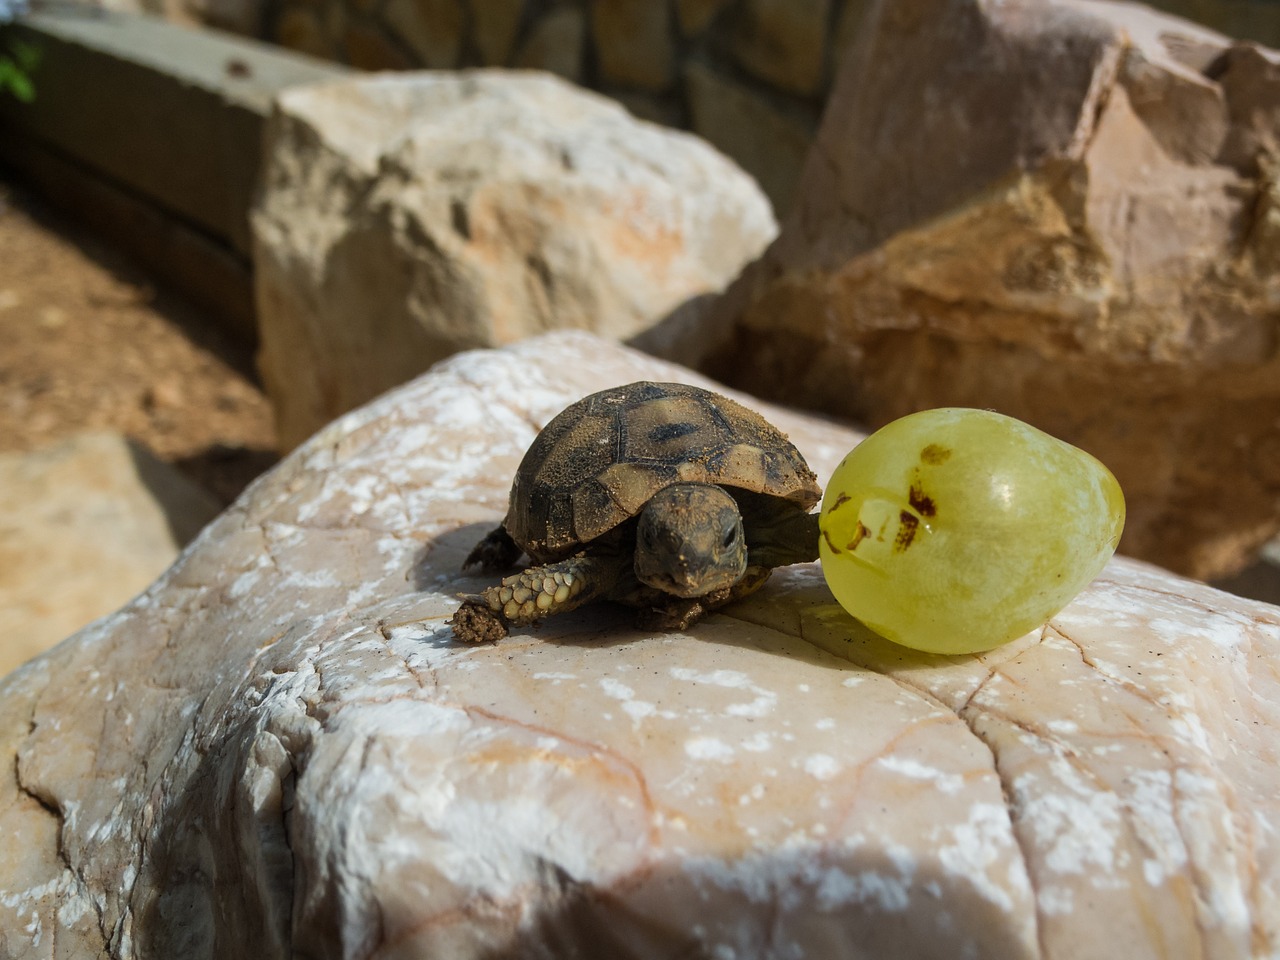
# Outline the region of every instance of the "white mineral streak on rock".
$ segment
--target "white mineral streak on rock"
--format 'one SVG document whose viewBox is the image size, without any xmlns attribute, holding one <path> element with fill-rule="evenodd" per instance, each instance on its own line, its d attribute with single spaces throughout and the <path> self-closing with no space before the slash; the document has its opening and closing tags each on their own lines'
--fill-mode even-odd
<svg viewBox="0 0 1280 960">
<path fill-rule="evenodd" d="M 877 759 L 877 765 L 884 769 L 893 771 L 909 778 L 926 781 L 946 795 L 959 792 L 964 786 L 963 779 L 953 774 L 947 774 L 937 769 L 922 764 L 912 758 L 891 755 Z"/>
<path fill-rule="evenodd" d="M 465 354 L 328 427 L 249 490 L 139 599 L 0 682 L 0 955 L 67 958 L 202 957 L 739 957 L 1273 957 L 1280 953 L 1280 674 L 1280 611 L 1120 560 L 1045 629 L 977 658 L 935 658 L 892 647 L 836 609 L 815 565 L 780 571 L 763 591 L 684 634 L 643 635 L 619 609 L 587 608 L 490 646 L 456 646 L 446 622 L 462 593 L 489 582 L 457 570 L 473 543 L 502 517 L 512 469 L 537 429 L 573 398 L 633 379 L 691 379 L 688 373 L 585 335 L 559 334 L 496 352 Z M 771 409 L 824 479 L 856 436 L 819 422 Z"/>
<path fill-rule="evenodd" d="M 737 671 L 727 670 L 719 670 L 709 674 L 700 674 L 685 668 L 672 668 L 670 673 L 676 679 L 696 684 L 706 684 L 731 689 L 742 689 L 754 694 L 754 698 L 747 702 L 738 702 L 730 704 L 723 709 L 727 716 L 762 717 L 771 712 L 777 701 L 777 694 L 753 683 L 750 677 Z"/>
<path fill-rule="evenodd" d="M 685 753 L 691 758 L 697 760 L 728 761 L 733 759 L 734 749 L 719 738 L 702 736 L 691 738 L 685 742 Z"/>
<path fill-rule="evenodd" d="M 634 699 L 634 692 L 631 688 L 620 682 L 611 678 L 605 678 L 599 682 L 600 688 L 605 695 L 621 701 L 622 710 L 635 721 L 639 721 L 655 713 L 656 707 L 651 703 Z"/>
<path fill-rule="evenodd" d="M 812 754 L 803 760 L 803 769 L 805 773 L 819 780 L 828 780 L 834 777 L 839 773 L 841 768 L 839 762 L 827 754 Z"/>
</svg>

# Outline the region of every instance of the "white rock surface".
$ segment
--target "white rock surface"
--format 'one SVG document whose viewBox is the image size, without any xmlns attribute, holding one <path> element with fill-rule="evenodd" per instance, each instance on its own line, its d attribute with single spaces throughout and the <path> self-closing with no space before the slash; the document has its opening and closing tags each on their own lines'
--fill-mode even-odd
<svg viewBox="0 0 1280 960">
<path fill-rule="evenodd" d="M 489 647 L 455 645 L 446 624 L 456 593 L 483 582 L 457 574 L 464 553 L 502 514 L 513 467 L 540 426 L 572 399 L 616 382 L 692 375 L 583 334 L 564 333 L 458 357 L 324 430 L 248 490 L 143 597 L 0 682 L 0 956 L 11 957 L 697 957 L 1262 958 L 1280 953 L 1280 608 L 1244 601 L 1132 562 L 1118 561 L 1043 630 L 978 658 L 916 655 L 870 635 L 834 605 L 815 566 L 791 568 L 755 596 L 683 634 L 641 636 L 622 610 L 589 607 Z M 842 428 L 764 407 L 825 477 L 856 437 Z"/>
<path fill-rule="evenodd" d="M 256 293 L 262 342 L 261 369 L 277 412 L 281 442 L 291 448 L 324 423 L 462 348 L 500 344 L 553 329 L 578 328 L 626 339 L 658 323 L 682 305 L 722 289 L 777 232 L 769 202 L 752 179 L 698 138 L 637 120 L 616 103 L 548 75 L 531 72 L 478 71 L 387 75 L 295 88 L 280 97 L 266 134 L 265 187 L 254 215 Z"/>
<path fill-rule="evenodd" d="M 87 433 L 35 452 L 0 454 L 0 676 L 99 617 L 112 612 L 150 584 L 173 562 L 181 548 L 221 510 L 216 500 L 193 482 L 115 433 Z"/>
</svg>

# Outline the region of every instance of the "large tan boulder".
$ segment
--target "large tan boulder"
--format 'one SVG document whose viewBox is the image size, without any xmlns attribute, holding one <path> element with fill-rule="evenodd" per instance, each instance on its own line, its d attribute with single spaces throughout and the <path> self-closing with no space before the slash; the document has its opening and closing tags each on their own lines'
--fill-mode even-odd
<svg viewBox="0 0 1280 960">
<path fill-rule="evenodd" d="M 506 343 L 551 329 L 580 328 L 623 339 L 646 330 L 687 304 L 719 291 L 773 238 L 776 228 L 768 201 L 748 175 L 697 138 L 636 120 L 617 104 L 545 74 L 478 71 L 390 75 L 295 88 L 281 96 L 267 131 L 265 184 L 254 217 L 256 293 L 262 344 L 260 367 L 277 413 L 281 442 L 290 448 L 329 420 L 462 348 Z"/>
<path fill-rule="evenodd" d="M 941 405 L 991 407 L 1014 414 L 1091 451 L 1113 468 L 1129 494 L 1130 517 L 1122 550 L 1204 578 L 1230 573 L 1280 527 L 1280 78 L 1280 55 L 1134 4 L 1067 0 L 899 0 L 874 4 L 837 81 L 792 214 L 777 241 L 720 305 L 714 322 L 676 350 L 714 374 L 758 392 L 878 425 L 906 412 Z"/>
<path fill-rule="evenodd" d="M 632 628 L 628 610 L 588 607 L 485 647 L 456 643 L 447 624 L 459 592 L 482 584 L 457 570 L 468 548 L 503 514 L 510 474 L 540 425 L 581 394 L 638 378 L 698 380 L 684 370 L 573 332 L 461 356 L 325 429 L 247 491 L 143 597 L 0 682 L 0 954 L 9 957 L 718 957 L 1247 958 L 1280 951 L 1280 681 L 1280 609 L 1230 596 L 1133 562 L 1119 560 L 1045 628 L 978 658 L 916 655 L 871 635 L 833 604 L 816 566 L 791 567 L 753 597 L 682 633 L 646 636 Z M 765 407 L 825 477 L 857 436 L 812 418 Z"/>
<path fill-rule="evenodd" d="M 219 513 L 220 505 L 207 491 L 119 434 L 92 431 L 33 452 L 0 454 L 0 676 L 98 618 L 113 612 L 154 581 L 202 527 Z"/>
</svg>

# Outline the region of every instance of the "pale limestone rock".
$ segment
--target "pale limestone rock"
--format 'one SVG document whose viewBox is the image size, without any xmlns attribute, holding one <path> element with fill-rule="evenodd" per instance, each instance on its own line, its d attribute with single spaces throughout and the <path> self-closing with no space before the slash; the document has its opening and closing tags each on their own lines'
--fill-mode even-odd
<svg viewBox="0 0 1280 960">
<path fill-rule="evenodd" d="M 416 74 L 360 79 L 291 90 L 283 95 L 268 128 L 266 183 L 254 216 L 256 289 L 262 345 L 261 368 L 277 413 L 281 441 L 291 447 L 325 422 L 463 347 L 507 342 L 554 328 L 586 328 L 623 339 L 646 329 L 691 300 L 717 292 L 772 238 L 775 228 L 768 202 L 751 178 L 696 137 L 638 122 L 614 103 L 544 75 L 480 71 L 458 75 Z"/>
<path fill-rule="evenodd" d="M 324 430 L 250 490 L 141 598 L 0 682 L 0 950 L 9 958 L 74 958 L 191 957 L 715 957 L 1248 958 L 1280 952 L 1280 608 L 1245 601 L 1130 561 L 1118 561 L 1044 629 L 981 657 L 938 658 L 908 652 L 868 634 L 833 604 L 815 565 L 782 570 L 759 594 L 683 634 L 641 636 L 622 610 L 588 607 L 490 647 L 456 645 L 446 624 L 459 592 L 484 582 L 457 573 L 466 550 L 503 514 L 511 471 L 540 426 L 576 397 L 630 379 L 694 379 L 687 372 L 576 332 L 458 357 Z M 816 419 L 763 407 L 825 477 L 857 436 Z"/>
<path fill-rule="evenodd" d="M 1280 55 L 1136 5 L 1078 0 L 909 0 L 874 5 L 833 92 L 793 210 L 777 242 L 722 302 L 703 339 L 711 343 L 704 369 L 754 390 L 877 425 L 915 409 L 947 405 L 992 407 L 1023 418 L 1098 455 L 1119 476 L 1131 508 L 1122 551 L 1206 578 L 1228 574 L 1280 528 L 1280 145 Z"/>
<path fill-rule="evenodd" d="M 586 16 L 584 11 L 575 7 L 561 7 L 550 10 L 532 26 L 513 63 L 517 68 L 546 70 L 574 83 L 581 82 L 586 32 Z"/>
<path fill-rule="evenodd" d="M 220 504 L 196 484 L 115 433 L 87 433 L 32 453 L 0 453 L 0 676 L 96 619 L 112 612 L 152 582 L 172 563 L 181 548 L 219 512 Z"/>
<path fill-rule="evenodd" d="M 655 3 L 650 0 L 594 0 L 590 5 L 591 27 L 601 80 L 606 84 L 659 93 L 670 88 L 675 81 L 675 49 L 672 40 L 671 11 L 668 3 Z"/>
</svg>

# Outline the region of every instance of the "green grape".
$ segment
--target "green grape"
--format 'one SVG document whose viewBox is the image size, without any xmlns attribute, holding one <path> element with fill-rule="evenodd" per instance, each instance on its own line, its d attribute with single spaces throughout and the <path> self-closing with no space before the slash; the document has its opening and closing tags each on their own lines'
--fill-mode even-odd
<svg viewBox="0 0 1280 960">
<path fill-rule="evenodd" d="M 911 415 L 886 425 L 850 452 L 836 469 L 825 492 L 820 519 L 820 552 L 824 577 L 839 603 L 852 615 L 889 640 L 920 650 L 945 654 L 975 653 L 1006 643 L 1048 621 L 1103 569 L 1119 542 L 1125 515 L 1124 495 L 1112 473 L 1091 455 L 1013 418 L 982 410 L 944 407 Z"/>
</svg>

